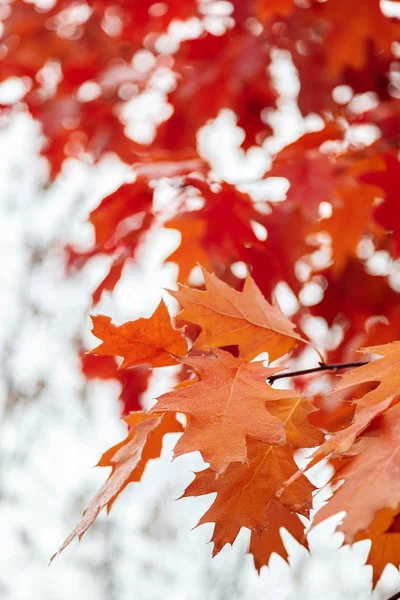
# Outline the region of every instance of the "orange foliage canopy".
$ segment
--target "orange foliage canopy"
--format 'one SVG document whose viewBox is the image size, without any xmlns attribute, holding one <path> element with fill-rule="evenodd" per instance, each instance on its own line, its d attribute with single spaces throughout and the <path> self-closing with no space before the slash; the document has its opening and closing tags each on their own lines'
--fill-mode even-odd
<svg viewBox="0 0 400 600">
<path fill-rule="evenodd" d="M 3 122 L 19 111 L 28 111 L 41 124 L 50 180 L 62 175 L 64 160 L 71 157 L 93 163 L 114 153 L 132 169 L 130 180 L 103 199 L 88 218 L 94 229 L 94 247 L 85 253 L 67 248 L 68 269 L 73 271 L 100 254 L 108 259 L 109 271 L 92 295 L 94 305 L 114 289 L 129 263 L 140 261 L 140 250 L 160 228 L 178 231 L 182 240 L 165 261 L 176 265 L 180 289 L 170 292 L 183 310 L 173 321 L 162 302 L 152 316 L 116 326 L 108 316 L 93 316 L 94 334 L 102 343 L 89 354 L 82 353 L 82 372 L 88 377 L 120 381 L 122 406 L 129 430 L 127 439 L 104 455 L 99 465 L 112 467 L 111 475 L 63 546 L 86 531 L 102 508 L 109 507 L 129 482 L 139 481 L 147 461 L 160 455 L 164 434 L 182 432 L 174 454 L 200 451 L 210 466 L 196 475 L 184 495 L 218 494 L 200 522 L 214 522 L 214 553 L 233 541 L 243 525 L 251 530 L 250 549 L 259 570 L 274 552 L 287 557 L 279 532 L 283 526 L 301 543 L 307 545 L 302 517 L 310 517 L 313 487 L 292 456 L 298 448 L 311 448 L 311 464 L 331 458 L 334 483 L 343 482 L 315 519 L 315 524 L 343 509 L 347 512 L 340 527 L 348 543 L 365 538 L 373 539 L 369 559 L 376 581 L 387 563 L 400 564 L 400 497 L 397 485 L 399 434 L 400 305 L 399 300 L 400 215 L 398 198 L 400 122 L 399 59 L 400 23 L 395 3 L 352 0 L 232 0 L 221 5 L 215 0 L 58 0 L 47 4 L 12 0 L 1 4 L 0 79 L 20 77 L 23 90 L 19 99 L 0 106 Z M 253 182 L 236 170 L 228 182 L 207 159 L 203 143 L 209 127 L 224 109 L 233 113 L 242 152 L 264 152 L 266 168 Z M 153 410 L 144 413 L 141 401 L 153 369 L 174 364 L 180 384 L 159 397 Z M 296 90 L 299 128 L 283 147 L 280 129 L 281 110 Z M 276 380 L 290 375 L 300 360 L 326 376 L 310 385 L 305 373 L 291 378 L 291 391 L 278 390 Z M 135 108 L 157 98 L 158 104 L 149 117 L 145 139 L 135 128 Z M 277 178 L 288 187 L 280 202 L 269 191 Z M 167 186 L 170 203 L 154 203 L 154 195 Z M 354 366 L 338 382 L 333 364 Z M 257 357 L 265 351 L 276 364 L 265 367 Z M 318 345 L 320 365 L 310 347 Z M 220 148 L 211 148 L 212 157 L 219 158 Z M 205 267 L 199 278 L 198 262 Z"/>
</svg>

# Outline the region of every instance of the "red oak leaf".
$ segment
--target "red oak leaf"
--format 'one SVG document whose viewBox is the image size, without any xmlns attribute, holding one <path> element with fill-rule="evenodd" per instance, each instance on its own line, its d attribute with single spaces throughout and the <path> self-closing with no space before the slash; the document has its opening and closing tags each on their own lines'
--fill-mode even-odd
<svg viewBox="0 0 400 600">
<path fill-rule="evenodd" d="M 92 354 L 122 356 L 124 360 L 120 368 L 130 367 L 142 364 L 150 364 L 154 367 L 159 367 L 177 364 L 187 351 L 187 344 L 181 333 L 172 327 L 168 311 L 162 300 L 153 315 L 149 319 L 141 318 L 135 321 L 127 322 L 119 327 L 111 323 L 111 318 L 101 315 L 93 316 L 93 334 L 104 342 L 91 351 Z"/>
</svg>

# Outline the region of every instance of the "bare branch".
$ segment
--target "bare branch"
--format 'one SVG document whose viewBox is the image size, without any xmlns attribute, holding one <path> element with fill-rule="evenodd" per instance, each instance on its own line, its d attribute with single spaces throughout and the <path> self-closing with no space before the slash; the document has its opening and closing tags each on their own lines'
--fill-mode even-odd
<svg viewBox="0 0 400 600">
<path fill-rule="evenodd" d="M 348 368 L 353 368 L 362 366 L 368 364 L 369 361 L 364 361 L 362 362 L 351 362 L 345 363 L 329 364 L 319 363 L 319 367 L 312 368 L 295 371 L 274 375 L 268 378 L 268 382 L 271 384 L 278 379 L 291 377 L 326 371 L 335 371 Z"/>
</svg>

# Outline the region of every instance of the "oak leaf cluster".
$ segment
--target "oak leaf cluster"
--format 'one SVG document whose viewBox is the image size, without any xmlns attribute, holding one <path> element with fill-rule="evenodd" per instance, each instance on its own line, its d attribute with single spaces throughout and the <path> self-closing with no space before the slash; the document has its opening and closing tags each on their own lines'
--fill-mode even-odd
<svg viewBox="0 0 400 600">
<path fill-rule="evenodd" d="M 49 183 L 62 175 L 64 161 L 72 158 L 94 163 L 114 154 L 131 168 L 131 179 L 100 201 L 88 218 L 94 230 L 94 246 L 86 252 L 66 247 L 66 267 L 70 273 L 102 254 L 108 261 L 108 273 L 93 293 L 93 306 L 116 287 L 129 264 L 140 261 L 140 251 L 160 229 L 179 231 L 180 244 L 164 261 L 175 264 L 179 288 L 168 292 L 182 308 L 173 318 L 162 301 L 152 316 L 116 326 L 108 316 L 93 314 L 93 334 L 102 342 L 88 355 L 81 348 L 81 367 L 87 378 L 116 379 L 121 385 L 122 410 L 128 427 L 128 438 L 104 454 L 98 465 L 111 467 L 111 474 L 63 546 L 82 536 L 103 508 L 109 508 L 128 483 L 139 481 L 148 460 L 160 455 L 164 434 L 177 433 L 175 456 L 199 450 L 208 466 L 197 474 L 183 496 L 216 493 L 216 499 L 200 521 L 214 523 L 214 553 L 235 539 L 242 526 L 251 530 L 250 549 L 258 569 L 267 564 L 272 552 L 288 557 L 279 533 L 282 526 L 306 546 L 305 528 L 313 505 L 314 486 L 293 459 L 299 449 L 309 448 L 310 466 L 324 460 L 330 462 L 335 492 L 315 517 L 312 526 L 341 511 L 347 512 L 339 527 L 348 543 L 371 538 L 370 562 L 377 580 L 387 563 L 400 564 L 400 301 L 400 213 L 399 198 L 400 84 L 399 71 L 400 16 L 398 3 L 375 0 L 233 0 L 221 3 L 216 0 L 59 0 L 43 3 L 8 0 L 0 7 L 0 82 L 19 77 L 23 90 L 18 101 L 0 105 L 2 122 L 25 110 L 39 122 L 44 138 L 42 153 L 49 163 Z M 256 181 L 248 181 L 239 174 L 226 181 L 201 149 L 200 136 L 225 110 L 234 115 L 241 153 L 264 152 L 266 168 Z M 141 403 L 154 369 L 175 365 L 178 385 L 159 397 L 149 412 Z M 129 124 L 138 102 L 159 101 L 144 140 Z M 295 106 L 300 132 L 282 147 L 279 124 L 288 102 Z M 264 190 L 278 178 L 289 186 L 280 202 Z M 153 200 L 161 187 L 168 188 L 170 203 L 162 208 Z M 291 298 L 290 318 L 274 297 L 282 295 L 282 287 Z M 294 372 L 286 389 L 278 389 L 276 380 Z M 338 377 L 339 365 L 354 365 Z M 298 374 L 306 362 L 314 372 Z M 287 87 L 284 73 L 292 78 Z"/>
</svg>

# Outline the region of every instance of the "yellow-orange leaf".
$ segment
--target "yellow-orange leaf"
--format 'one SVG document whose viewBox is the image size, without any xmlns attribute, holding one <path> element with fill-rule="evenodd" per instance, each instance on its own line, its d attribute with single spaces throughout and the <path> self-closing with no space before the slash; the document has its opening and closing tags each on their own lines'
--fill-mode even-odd
<svg viewBox="0 0 400 600">
<path fill-rule="evenodd" d="M 111 322 L 111 318 L 103 315 L 92 316 L 93 326 L 93 334 L 104 342 L 91 351 L 92 354 L 120 356 L 124 358 L 121 368 L 129 367 L 144 364 L 150 364 L 154 367 L 159 367 L 173 365 L 180 361 L 176 358 L 186 355 L 187 345 L 181 333 L 173 328 L 167 308 L 162 300 L 153 315 L 147 319 L 143 318 L 125 323 L 120 326 L 116 326 Z"/>
<path fill-rule="evenodd" d="M 296 326 L 284 315 L 277 302 L 273 306 L 265 299 L 249 273 L 246 278 L 243 291 L 239 292 L 233 289 L 214 275 L 203 269 L 203 273 L 207 289 L 203 292 L 181 285 L 179 291 L 169 291 L 183 307 L 183 311 L 179 315 L 182 319 L 199 325 L 203 330 L 195 343 L 195 349 L 205 349 L 235 345 L 239 346 L 240 354 L 244 360 L 250 360 L 263 352 L 268 352 L 271 361 L 287 353 L 301 341 L 305 341 L 294 331 Z"/>
</svg>

